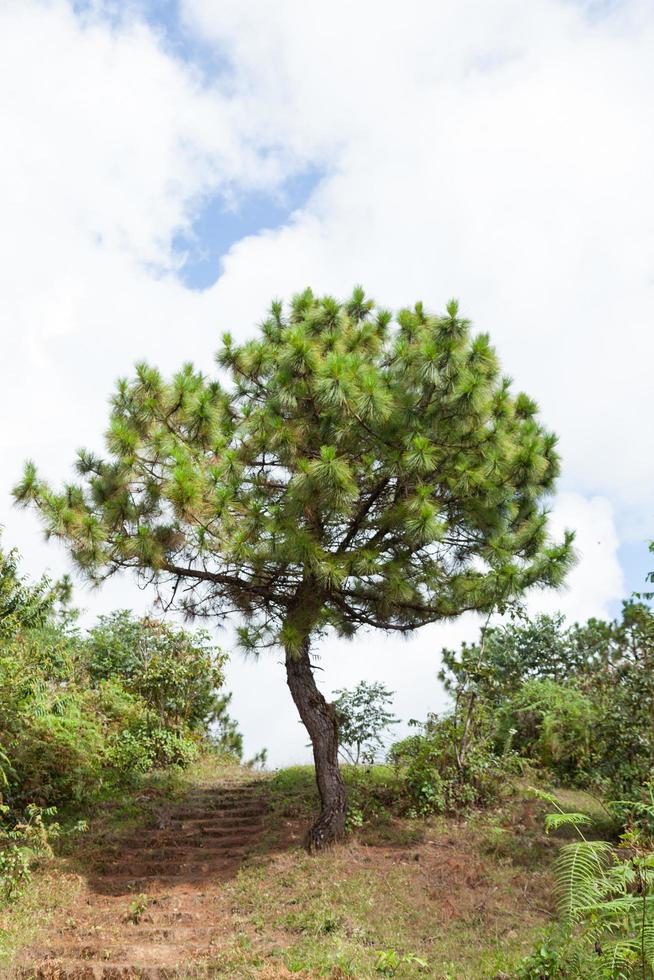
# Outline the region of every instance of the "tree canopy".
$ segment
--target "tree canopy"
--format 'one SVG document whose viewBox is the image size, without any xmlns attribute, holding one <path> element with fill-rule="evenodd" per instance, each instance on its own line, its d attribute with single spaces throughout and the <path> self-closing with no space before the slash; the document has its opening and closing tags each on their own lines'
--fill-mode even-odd
<svg viewBox="0 0 654 980">
<path fill-rule="evenodd" d="M 243 613 L 248 627 L 240 635 L 248 647 L 270 639 L 293 645 L 299 642 L 287 612 L 308 580 L 316 599 L 313 626 L 350 634 L 360 624 L 404 631 L 472 609 L 484 610 L 531 585 L 558 585 L 570 562 L 570 535 L 561 543 L 547 543 L 547 516 L 542 504 L 560 470 L 555 438 L 536 420 L 537 405 L 523 393 L 513 394 L 486 334 L 474 335 L 452 302 L 445 317 L 427 315 L 420 304 L 399 313 L 394 330 L 390 312 L 375 309 L 359 288 L 345 305 L 306 291 L 294 299 L 289 316 L 275 303 L 257 338 L 237 347 L 226 334 L 217 358 L 232 382 L 209 378 L 187 365 L 168 382 L 152 367 L 139 363 L 134 379 L 119 381 L 106 438 L 108 457 L 81 450 L 76 466 L 83 479 L 55 491 L 41 480 L 31 462 L 14 494 L 19 502 L 37 504 L 48 534 L 65 539 L 77 564 L 94 577 L 125 567 L 185 589 L 174 597 L 188 613 L 223 614 L 234 608 Z"/>
</svg>

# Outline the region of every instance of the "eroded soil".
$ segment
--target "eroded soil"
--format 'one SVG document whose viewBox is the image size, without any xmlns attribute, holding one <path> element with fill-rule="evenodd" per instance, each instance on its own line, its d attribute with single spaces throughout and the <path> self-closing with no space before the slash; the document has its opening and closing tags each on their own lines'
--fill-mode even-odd
<svg viewBox="0 0 654 980">
<path fill-rule="evenodd" d="M 22 980 L 90 980 L 94 978 L 157 978 L 201 975 L 224 926 L 218 896 L 225 882 L 232 878 L 257 844 L 262 833 L 265 802 L 261 783 L 235 783 L 195 790 L 182 804 L 161 806 L 153 825 L 117 838 L 95 855 L 74 908 L 62 910 L 36 945 L 24 952 L 11 973 Z"/>
</svg>

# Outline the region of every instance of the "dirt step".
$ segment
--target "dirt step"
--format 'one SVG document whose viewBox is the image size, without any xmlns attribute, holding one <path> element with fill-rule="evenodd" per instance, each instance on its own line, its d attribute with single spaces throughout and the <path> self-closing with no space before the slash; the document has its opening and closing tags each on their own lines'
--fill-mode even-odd
<svg viewBox="0 0 654 980">
<path fill-rule="evenodd" d="M 204 821 L 211 821 L 215 823 L 236 824 L 254 824 L 263 823 L 264 811 L 251 809 L 243 811 L 234 809 L 223 811 L 187 811 L 162 816 L 159 823 L 182 823 Z"/>
<path fill-rule="evenodd" d="M 96 855 L 93 864 L 111 864 L 121 860 L 137 861 L 166 860 L 201 860 L 203 856 L 211 854 L 221 856 L 227 850 L 233 849 L 240 852 L 258 842 L 258 835 L 229 835 L 207 831 L 170 841 L 162 840 L 160 846 L 143 849 L 127 849 L 114 853 Z"/>
<path fill-rule="evenodd" d="M 250 800 L 223 800 L 212 806 L 193 807 L 187 805 L 178 809 L 162 811 L 168 816 L 175 815 L 182 815 L 189 813 L 196 815 L 205 812 L 209 812 L 213 814 L 220 813 L 231 813 L 235 811 L 242 811 L 256 813 L 261 813 L 266 809 L 265 802 L 252 799 Z"/>
<path fill-rule="evenodd" d="M 129 962 L 93 963 L 73 958 L 60 959 L 30 966 L 19 967 L 15 975 L 18 980 L 171 980 L 188 974 L 183 964 L 172 966 L 137 966 Z"/>
<path fill-rule="evenodd" d="M 133 945 L 123 942 L 74 944 L 70 943 L 56 942 L 47 947 L 35 949 L 32 954 L 33 959 L 43 963 L 72 957 L 77 960 L 105 963 L 125 962 L 146 966 L 183 962 L 189 952 L 195 957 L 210 956 L 211 948 L 206 936 L 197 944 L 172 943 L 136 941 Z"/>
<path fill-rule="evenodd" d="M 180 818 L 179 817 L 171 818 L 168 822 L 168 826 L 185 828 L 190 827 L 200 827 L 209 826 L 218 828 L 233 829 L 258 829 L 262 826 L 263 822 L 260 816 L 253 815 L 249 817 L 229 818 L 218 815 L 204 815 L 199 816 Z"/>
<path fill-rule="evenodd" d="M 223 852 L 221 845 L 229 846 L 232 841 L 235 847 L 250 845 L 256 838 L 256 834 L 242 834 L 218 838 L 208 837 L 205 833 L 191 838 L 185 838 L 182 844 L 178 841 L 168 843 L 164 841 L 145 848 L 127 847 L 104 852 L 94 860 L 96 864 L 114 862 L 122 859 L 131 861 L 140 860 L 173 860 L 187 858 L 200 860 L 203 853 L 210 854 Z"/>
<path fill-rule="evenodd" d="M 267 788 L 261 784 L 241 785 L 233 784 L 201 791 L 192 791 L 184 797 L 185 801 L 210 801 L 222 799 L 229 797 L 234 797 L 253 796 L 260 797 L 267 794 Z"/>
<path fill-rule="evenodd" d="M 148 840 L 148 850 L 157 847 L 185 847 L 192 843 L 210 840 L 223 841 L 227 843 L 233 842 L 239 842 L 245 839 L 249 842 L 256 837 L 256 833 L 246 834 L 229 829 L 225 832 L 222 828 L 206 827 L 179 829 L 173 834 L 169 831 L 159 831 L 156 836 Z"/>
<path fill-rule="evenodd" d="M 193 831 L 189 831 L 169 837 L 162 834 L 149 842 L 147 847 L 135 847 L 113 848 L 94 855 L 93 864 L 109 864 L 122 856 L 129 857 L 131 861 L 143 858 L 175 856 L 196 851 L 221 851 L 227 848 L 241 849 L 252 846 L 258 842 L 260 835 L 255 831 L 245 833 L 227 832 L 208 827 Z"/>
<path fill-rule="evenodd" d="M 234 824 L 241 825 L 258 824 L 263 823 L 265 815 L 263 811 L 243 811 L 231 810 L 227 812 L 186 813 L 182 815 L 161 815 L 156 822 L 143 830 L 144 835 L 155 831 L 190 822 L 205 821 L 229 825 Z"/>
<path fill-rule="evenodd" d="M 150 893 L 155 896 L 167 891 L 202 893 L 203 888 L 210 887 L 226 875 L 233 873 L 238 865 L 238 861 L 232 861 L 221 869 L 221 875 L 217 868 L 206 874 L 177 876 L 173 875 L 115 876 L 99 879 L 93 883 L 94 889 L 99 895 L 133 897 L 142 893 Z"/>
<path fill-rule="evenodd" d="M 74 926 L 68 926 L 63 933 L 73 938 L 83 935 L 104 934 L 112 929 L 114 936 L 119 929 L 121 934 L 127 930 L 130 936 L 134 930 L 185 928 L 197 929 L 210 928 L 203 925 L 208 918 L 204 910 L 192 911 L 187 908 L 179 910 L 174 903 L 174 896 L 147 896 L 148 900 L 147 905 L 138 924 L 134 924 L 129 921 L 131 899 L 135 896 L 122 896 L 109 899 L 112 904 L 103 905 L 93 904 L 94 919 L 90 924 L 86 920 L 86 913 L 89 909 L 83 908 Z"/>
<path fill-rule="evenodd" d="M 141 842 L 125 841 L 120 844 L 113 843 L 109 846 L 95 851 L 96 855 L 101 854 L 108 858 L 121 853 L 148 853 L 162 849 L 175 850 L 188 846 L 189 841 L 197 840 L 202 842 L 210 832 L 214 837 L 235 838 L 249 841 L 263 833 L 264 828 L 256 826 L 234 827 L 225 827 L 219 824 L 214 825 L 208 824 L 197 827 L 179 826 L 173 829 L 162 829 L 144 838 Z"/>
<path fill-rule="evenodd" d="M 182 837 L 179 839 L 185 843 L 188 838 L 198 837 L 203 838 L 208 838 L 225 843 L 238 842 L 242 841 L 246 835 L 240 832 L 237 834 L 226 832 L 221 828 L 216 828 L 209 826 L 192 829 L 186 832 L 182 832 Z M 251 837 L 256 836 L 251 833 Z"/>
<path fill-rule="evenodd" d="M 177 841 L 184 842 L 190 837 L 197 836 L 207 832 L 212 832 L 217 835 L 228 836 L 250 836 L 261 833 L 264 829 L 263 825 L 255 824 L 232 826 L 226 826 L 220 821 L 204 821 L 197 823 L 183 822 L 173 825 L 162 826 L 156 829 L 145 831 L 139 841 L 129 838 L 118 842 L 113 841 L 104 848 L 104 853 L 110 854 L 117 851 L 132 850 L 146 850 L 162 846 L 175 847 Z"/>
<path fill-rule="evenodd" d="M 122 876 L 143 877 L 152 875 L 183 876 L 188 872 L 200 874 L 204 872 L 223 869 L 230 861 L 242 857 L 242 853 L 236 850 L 218 852 L 211 852 L 202 857 L 196 858 L 177 859 L 173 861 L 145 861 L 141 858 L 138 862 L 134 861 L 118 861 L 110 864 L 104 864 L 95 871 L 99 878 Z"/>
<path fill-rule="evenodd" d="M 212 926 L 168 924 L 144 924 L 143 918 L 138 924 L 124 923 L 117 925 L 114 921 L 112 930 L 95 928 L 71 930 L 64 935 L 69 949 L 75 944 L 84 947 L 100 946 L 106 948 L 115 945 L 121 945 L 129 947 L 163 941 L 173 946 L 187 943 L 194 947 L 209 946 L 211 937 L 220 933 L 218 923 Z"/>
<path fill-rule="evenodd" d="M 156 847 L 140 850 L 133 849 L 120 851 L 115 854 L 106 854 L 95 859 L 94 866 L 102 864 L 108 865 L 122 858 L 133 860 L 168 859 L 172 860 L 187 855 L 191 858 L 201 859 L 203 854 L 213 854 L 224 855 L 225 849 L 241 852 L 258 840 L 255 836 L 250 839 L 241 837 L 234 838 L 232 843 L 230 838 L 214 838 L 204 834 L 184 839 L 183 846 L 176 845 Z"/>
</svg>

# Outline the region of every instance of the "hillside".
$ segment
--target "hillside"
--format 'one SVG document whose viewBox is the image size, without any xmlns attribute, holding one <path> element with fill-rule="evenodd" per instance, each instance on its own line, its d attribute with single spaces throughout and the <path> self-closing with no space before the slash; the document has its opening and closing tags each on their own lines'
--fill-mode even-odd
<svg viewBox="0 0 654 980">
<path fill-rule="evenodd" d="M 542 834 L 538 804 L 519 793 L 501 808 L 467 819 L 408 820 L 394 817 L 382 804 L 393 778 L 383 766 L 372 774 L 376 813 L 343 844 L 321 857 L 309 857 L 300 846 L 313 795 L 311 770 L 299 768 L 262 776 L 208 757 L 182 775 L 151 782 L 136 796 L 100 809 L 86 834 L 79 836 L 41 871 L 16 907 L 3 913 L 4 976 L 66 980 L 101 977 L 395 977 L 474 978 L 503 977 L 530 950 L 551 912 L 549 865 L 555 844 Z"/>
</svg>

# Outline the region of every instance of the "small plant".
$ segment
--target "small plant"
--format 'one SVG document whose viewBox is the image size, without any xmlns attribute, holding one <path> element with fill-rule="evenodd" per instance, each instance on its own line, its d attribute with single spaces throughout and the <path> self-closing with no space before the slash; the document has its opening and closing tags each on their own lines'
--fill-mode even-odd
<svg viewBox="0 0 654 980">
<path fill-rule="evenodd" d="M 0 829 L 0 896 L 5 903 L 11 902 L 18 896 L 30 879 L 32 868 L 38 859 L 52 857 L 51 841 L 63 834 L 57 822 L 46 823 L 47 819 L 55 816 L 57 811 L 55 807 L 43 808 L 31 803 L 26 808 L 24 818 Z M 7 821 L 12 820 L 11 809 L 3 804 L 0 808 L 0 815 Z M 75 833 L 86 829 L 85 821 L 79 821 L 67 833 Z"/>
<path fill-rule="evenodd" d="M 125 921 L 134 925 L 138 925 L 150 903 L 150 899 L 147 894 L 141 893 L 134 898 L 130 903 L 125 917 Z"/>
<path fill-rule="evenodd" d="M 0 850 L 0 896 L 4 904 L 12 902 L 21 892 L 31 877 L 30 857 L 27 849 L 14 845 L 9 845 Z"/>
<path fill-rule="evenodd" d="M 393 949 L 377 952 L 377 961 L 375 966 L 376 972 L 386 976 L 394 976 L 399 968 L 403 965 L 413 965 L 417 966 L 421 969 L 428 969 L 428 963 L 422 959 L 413 954 L 401 954 Z"/>
<path fill-rule="evenodd" d="M 336 691 L 335 707 L 338 715 L 339 729 L 339 750 L 346 761 L 354 765 L 364 764 L 371 765 L 384 747 L 384 736 L 388 728 L 399 721 L 388 709 L 392 701 L 393 693 L 380 683 L 370 683 L 362 680 L 354 689 Z"/>
<path fill-rule="evenodd" d="M 346 830 L 349 832 L 361 828 L 364 823 L 364 815 L 360 807 L 353 803 L 350 803 L 346 815 Z"/>
</svg>

